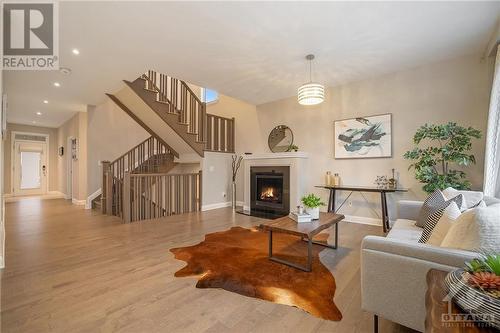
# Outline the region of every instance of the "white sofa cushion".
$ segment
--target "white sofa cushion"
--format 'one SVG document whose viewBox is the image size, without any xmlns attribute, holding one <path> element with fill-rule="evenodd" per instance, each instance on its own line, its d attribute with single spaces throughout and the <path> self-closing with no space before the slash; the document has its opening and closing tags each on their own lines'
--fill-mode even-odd
<svg viewBox="0 0 500 333">
<path fill-rule="evenodd" d="M 482 248 L 488 251 L 492 251 L 498 253 L 500 252 L 500 204 L 498 204 L 485 207 L 477 208 L 475 219 L 478 226 L 480 244 L 481 242 L 481 248 Z"/>
<path fill-rule="evenodd" d="M 462 212 L 466 210 L 474 207 L 478 205 L 482 201 L 484 196 L 483 192 L 477 191 L 473 191 L 457 190 L 451 187 L 449 187 L 442 191 L 442 193 L 447 201 L 461 194 L 463 195 L 463 199 L 462 204 L 459 208 L 460 208 Z"/>
<path fill-rule="evenodd" d="M 388 234 L 387 234 L 386 238 L 395 239 L 404 241 L 408 241 L 410 243 L 417 243 L 421 236 L 423 231 L 423 229 L 415 225 L 415 221 L 406 219 L 399 219 L 395 221 L 395 222 L 392 228 Z"/>
<path fill-rule="evenodd" d="M 470 209 L 463 213 L 453 224 L 450 228 L 447 234 L 441 243 L 441 247 L 469 250 L 478 250 L 480 246 L 479 233 L 478 226 L 475 222 L 475 216 L 477 209 Z"/>
</svg>

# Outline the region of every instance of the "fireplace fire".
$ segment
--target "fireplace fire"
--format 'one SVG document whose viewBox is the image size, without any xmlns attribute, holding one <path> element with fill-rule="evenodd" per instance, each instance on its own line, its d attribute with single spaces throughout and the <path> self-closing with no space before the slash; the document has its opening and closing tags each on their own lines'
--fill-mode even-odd
<svg viewBox="0 0 500 333">
<path fill-rule="evenodd" d="M 281 166 L 275 166 L 271 167 L 251 167 L 251 210 L 265 212 L 282 216 L 288 214 L 289 210 L 289 167 Z"/>
<path fill-rule="evenodd" d="M 266 187 L 268 188 L 264 188 L 262 192 L 261 191 L 260 199 L 266 201 L 271 201 L 271 202 L 280 200 L 278 192 L 274 187 Z"/>
</svg>

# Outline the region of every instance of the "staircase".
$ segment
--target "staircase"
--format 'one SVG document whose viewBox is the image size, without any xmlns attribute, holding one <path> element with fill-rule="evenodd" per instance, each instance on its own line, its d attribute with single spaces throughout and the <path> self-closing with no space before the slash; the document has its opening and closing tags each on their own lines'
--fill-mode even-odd
<svg viewBox="0 0 500 333">
<path fill-rule="evenodd" d="M 191 174 L 168 174 L 176 166 L 175 157 L 178 153 L 159 138 L 151 136 L 112 162 L 103 161 L 103 180 L 101 206 L 101 211 L 105 214 L 119 216 L 126 222 L 155 218 L 197 210 L 201 209 L 201 191 L 196 191 L 201 188 L 201 173 Z"/>
<path fill-rule="evenodd" d="M 203 158 L 205 151 L 234 153 L 235 143 L 234 136 L 235 122 L 234 118 L 228 118 L 207 114 L 206 106 L 184 81 L 150 70 L 131 82 L 125 81 L 125 87 L 115 94 L 107 94 L 118 106 L 151 134 L 168 141 L 173 148 L 181 154 L 194 152 Z"/>
<path fill-rule="evenodd" d="M 110 99 L 152 136 L 112 162 L 103 162 L 103 180 L 101 206 L 102 213 L 121 217 L 125 223 L 130 222 L 201 210 L 202 177 L 201 172 L 188 174 L 173 174 L 169 173 L 177 164 L 176 159 L 182 155 L 195 153 L 203 159 L 205 151 L 214 152 L 235 153 L 235 119 L 207 114 L 206 105 L 184 81 L 150 70 L 133 81 L 125 81 L 125 87 L 114 94 L 106 94 Z"/>
</svg>

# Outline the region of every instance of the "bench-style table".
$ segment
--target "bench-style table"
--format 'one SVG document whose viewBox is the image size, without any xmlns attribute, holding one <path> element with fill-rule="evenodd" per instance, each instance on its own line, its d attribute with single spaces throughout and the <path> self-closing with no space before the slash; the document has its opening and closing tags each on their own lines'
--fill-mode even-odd
<svg viewBox="0 0 500 333">
<path fill-rule="evenodd" d="M 299 223 L 286 216 L 260 225 L 261 231 L 269 231 L 269 259 L 276 262 L 283 264 L 305 271 L 310 272 L 312 268 L 312 244 L 320 245 L 329 248 L 336 249 L 338 244 L 338 224 L 345 216 L 333 213 L 320 213 L 320 219 L 311 222 Z M 281 233 L 285 233 L 298 236 L 307 242 L 308 253 L 306 266 L 302 266 L 276 257 L 273 254 L 273 232 Z M 322 242 L 314 241 L 313 237 L 322 231 L 333 226 L 335 228 L 334 235 L 335 238 L 334 245 L 330 245 Z"/>
</svg>

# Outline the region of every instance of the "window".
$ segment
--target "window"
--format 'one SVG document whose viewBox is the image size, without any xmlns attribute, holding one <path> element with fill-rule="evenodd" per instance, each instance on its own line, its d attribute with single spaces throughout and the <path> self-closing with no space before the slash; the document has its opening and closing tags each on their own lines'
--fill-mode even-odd
<svg viewBox="0 0 500 333">
<path fill-rule="evenodd" d="M 217 91 L 206 88 L 202 88 L 201 91 L 202 101 L 206 103 L 213 103 L 218 101 L 218 93 Z"/>
</svg>

